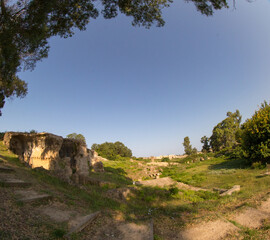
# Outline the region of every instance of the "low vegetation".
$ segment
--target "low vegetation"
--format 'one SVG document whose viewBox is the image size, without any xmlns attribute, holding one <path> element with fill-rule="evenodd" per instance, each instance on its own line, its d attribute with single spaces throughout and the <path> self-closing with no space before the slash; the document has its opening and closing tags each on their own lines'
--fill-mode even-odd
<svg viewBox="0 0 270 240">
<path fill-rule="evenodd" d="M 19 166 L 21 174 L 26 178 L 32 181 L 47 193 L 51 194 L 59 201 L 73 207 L 79 207 L 87 211 L 101 210 L 108 213 L 115 212 L 120 212 L 127 221 L 138 221 L 144 219 L 154 218 L 156 225 L 156 237 L 160 237 L 160 239 L 166 239 L 166 231 L 172 227 L 178 230 L 193 221 L 216 218 L 216 212 L 219 211 L 224 216 L 234 210 L 242 206 L 249 205 L 256 205 L 257 200 L 266 196 L 269 191 L 270 176 L 261 176 L 267 169 L 256 166 L 251 167 L 245 160 L 232 160 L 227 156 L 215 157 L 213 153 L 197 155 L 191 155 L 184 159 L 176 159 L 172 160 L 166 159 L 168 166 L 164 167 L 155 167 L 162 173 L 161 177 L 168 176 L 177 181 L 211 190 L 209 191 L 200 191 L 182 190 L 173 185 L 164 188 L 154 187 L 143 187 L 135 186 L 134 182 L 145 177 L 145 173 L 149 167 L 146 161 L 134 160 L 108 161 L 104 162 L 105 173 L 96 173 L 90 172 L 90 177 L 104 183 L 99 186 L 89 184 L 80 189 L 76 186 L 72 186 L 56 178 L 46 171 L 31 169 L 20 163 L 16 156 L 10 153 L 1 142 L 0 147 L 1 157 L 8 161 L 10 164 Z M 134 189 L 133 194 L 128 197 L 126 201 L 112 199 L 107 195 L 107 191 L 120 187 L 127 187 Z M 241 185 L 241 191 L 230 196 L 222 197 L 212 188 L 225 188 L 227 189 L 235 185 Z M 50 233 L 51 239 L 57 239 L 67 229 L 54 226 Z M 260 235 L 269 232 L 266 225 L 263 229 L 255 230 L 255 234 Z M 247 232 L 243 230 L 243 236 L 247 236 Z M 82 237 L 84 233 L 77 238 Z"/>
</svg>

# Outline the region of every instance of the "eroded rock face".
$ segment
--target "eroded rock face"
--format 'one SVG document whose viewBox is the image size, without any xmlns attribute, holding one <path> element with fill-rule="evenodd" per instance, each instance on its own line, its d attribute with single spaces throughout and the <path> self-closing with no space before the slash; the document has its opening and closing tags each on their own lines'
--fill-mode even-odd
<svg viewBox="0 0 270 240">
<path fill-rule="evenodd" d="M 92 150 L 88 149 L 89 152 L 90 150 L 92 157 L 92 166 L 95 172 L 104 172 L 103 163 L 101 162 L 105 161 L 109 161 L 107 159 L 103 158 L 100 156 L 98 156 L 98 153 Z"/>
<path fill-rule="evenodd" d="M 94 168 L 97 163 L 101 172 L 103 165 L 102 166 L 94 160 L 93 152 L 88 150 L 86 144 L 74 139 L 68 139 L 49 133 L 33 133 L 7 132 L 4 137 L 4 144 L 13 152 L 18 155 L 18 156 L 21 161 L 26 163 L 33 168 L 42 167 L 45 169 L 53 171 L 63 179 L 67 180 L 71 179 L 71 176 L 75 174 L 79 176 L 88 176 L 90 167 Z"/>
</svg>

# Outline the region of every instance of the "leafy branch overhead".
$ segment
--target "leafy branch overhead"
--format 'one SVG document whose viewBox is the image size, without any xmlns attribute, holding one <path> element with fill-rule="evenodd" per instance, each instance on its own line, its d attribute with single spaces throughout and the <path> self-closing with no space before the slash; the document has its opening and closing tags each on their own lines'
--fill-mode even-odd
<svg viewBox="0 0 270 240">
<path fill-rule="evenodd" d="M 17 73 L 21 70 L 32 70 L 35 66 L 36 62 L 48 56 L 49 47 L 48 40 L 53 36 L 58 36 L 66 38 L 74 35 L 74 29 L 85 30 L 87 25 L 92 19 L 96 19 L 100 14 L 107 19 L 114 18 L 120 13 L 132 18 L 132 25 L 150 28 L 153 24 L 159 27 L 165 24 L 162 14 L 163 9 L 170 6 L 173 0 L 45 0 L 0 0 L 0 104 L 0 110 L 4 106 L 6 98 L 13 96 L 20 97 L 24 97 L 27 93 L 27 84 L 22 80 L 18 78 Z M 226 0 L 186 0 L 194 3 L 198 11 L 207 16 L 212 15 L 215 10 L 229 7 Z"/>
</svg>

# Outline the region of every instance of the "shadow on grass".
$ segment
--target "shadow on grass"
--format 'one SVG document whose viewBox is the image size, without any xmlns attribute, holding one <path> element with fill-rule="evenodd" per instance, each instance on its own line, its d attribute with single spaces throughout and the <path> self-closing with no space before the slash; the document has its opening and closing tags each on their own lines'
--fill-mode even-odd
<svg viewBox="0 0 270 240">
<path fill-rule="evenodd" d="M 19 157 L 6 156 L 0 155 L 0 161 L 3 160 L 1 161 L 6 161 L 10 163 L 14 164 L 21 167 L 24 166 L 25 166 L 25 164 L 21 162 L 20 161 L 18 158 Z"/>
<path fill-rule="evenodd" d="M 127 175 L 127 173 L 124 169 L 120 168 L 105 167 L 104 166 L 104 170 L 107 172 L 110 172 L 115 174 L 126 175 Z"/>
<path fill-rule="evenodd" d="M 228 160 L 223 160 L 225 161 L 217 164 L 214 164 L 209 166 L 208 169 L 213 170 L 230 169 L 243 169 L 251 167 L 247 164 L 247 163 L 245 159 L 226 159 Z"/>
<path fill-rule="evenodd" d="M 192 213 L 196 213 L 197 209 L 188 201 L 184 201 L 180 204 L 174 205 L 176 204 L 171 204 L 171 201 L 177 201 L 181 202 L 181 197 L 182 199 L 183 194 L 180 190 L 172 186 L 168 188 L 151 187 L 147 186 L 148 187 L 141 187 L 134 191 L 131 198 L 128 203 L 124 211 L 127 219 L 134 213 L 138 216 L 144 218 L 148 218 L 152 216 L 157 217 L 164 216 L 169 217 L 179 215 L 184 212 Z"/>
<path fill-rule="evenodd" d="M 86 189 L 81 189 L 74 185 L 70 185 L 69 183 L 63 181 L 55 176 L 51 175 L 48 171 L 47 171 L 40 168 L 36 169 L 31 169 L 31 173 L 40 183 L 47 184 L 53 186 L 52 190 L 56 190 L 60 192 L 64 195 L 65 201 L 72 203 L 73 201 L 80 202 L 82 201 L 86 203 L 86 206 L 90 207 L 92 210 L 109 209 L 119 209 L 119 203 L 111 199 L 107 198 L 103 196 L 103 189 L 97 186 L 92 186 L 88 190 L 90 191 L 84 190 Z"/>
<path fill-rule="evenodd" d="M 127 173 L 121 168 L 104 167 L 105 172 L 98 173 L 92 172 L 90 173 L 90 177 L 102 181 L 109 182 L 116 185 L 118 187 L 122 186 L 131 185 L 133 182 L 131 178 L 127 177 Z"/>
</svg>

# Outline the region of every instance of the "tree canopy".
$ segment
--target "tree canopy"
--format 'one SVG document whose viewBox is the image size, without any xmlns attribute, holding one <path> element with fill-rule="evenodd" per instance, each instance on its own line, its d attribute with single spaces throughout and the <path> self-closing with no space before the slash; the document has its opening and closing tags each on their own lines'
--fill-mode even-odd
<svg viewBox="0 0 270 240">
<path fill-rule="evenodd" d="M 242 118 L 238 109 L 237 111 L 233 113 L 231 112 L 227 112 L 227 118 L 226 118 L 215 126 L 213 130 L 212 135 L 210 138 L 210 144 L 213 150 L 214 151 L 218 151 L 224 148 L 230 148 L 237 144 L 237 130 L 238 132 L 240 128 L 241 118 Z"/>
<path fill-rule="evenodd" d="M 204 136 L 201 138 L 201 143 L 203 144 L 202 151 L 203 152 L 209 152 L 210 150 L 210 146 L 209 141 L 210 139 L 208 137 Z"/>
<path fill-rule="evenodd" d="M 196 148 L 192 148 L 192 146 L 190 142 L 190 140 L 188 136 L 187 135 L 184 139 L 183 145 L 184 147 L 185 154 L 189 155 L 194 154 L 198 153 L 197 152 L 197 149 Z"/>
<path fill-rule="evenodd" d="M 81 134 L 73 133 L 66 136 L 66 137 L 71 139 L 75 139 L 80 141 L 84 143 L 86 143 L 85 137 Z"/>
<path fill-rule="evenodd" d="M 110 160 L 114 160 L 120 157 L 132 157 L 132 151 L 121 142 L 118 141 L 114 143 L 110 142 L 106 142 L 101 144 L 93 144 L 91 148 L 91 149 L 95 151 L 101 156 Z"/>
<path fill-rule="evenodd" d="M 241 126 L 242 132 L 241 136 L 242 138 L 242 147 L 246 154 L 246 156 L 250 162 L 254 162 L 258 161 L 265 162 L 270 162 L 270 104 L 264 102 L 261 106 L 259 110 L 255 112 L 255 113 L 251 118 L 246 120 L 242 127 Z"/>
<path fill-rule="evenodd" d="M 0 103 L 0 114 L 5 103 L 5 99 L 13 96 L 20 97 L 24 97 L 27 93 L 27 86 L 26 82 L 20 79 L 16 74 L 21 70 L 32 70 L 35 66 L 36 62 L 48 56 L 49 46 L 48 39 L 54 36 L 58 36 L 66 38 L 73 35 L 75 29 L 84 30 L 91 19 L 95 19 L 101 14 L 104 18 L 108 19 L 116 17 L 120 13 L 133 18 L 132 25 L 137 26 L 143 26 L 149 29 L 152 25 L 163 26 L 165 22 L 162 16 L 162 9 L 169 7 L 173 0 L 45 0 L 0 0 Z M 186 0 L 194 3 L 198 11 L 207 16 L 212 15 L 215 10 L 228 7 L 227 0 Z"/>
</svg>

